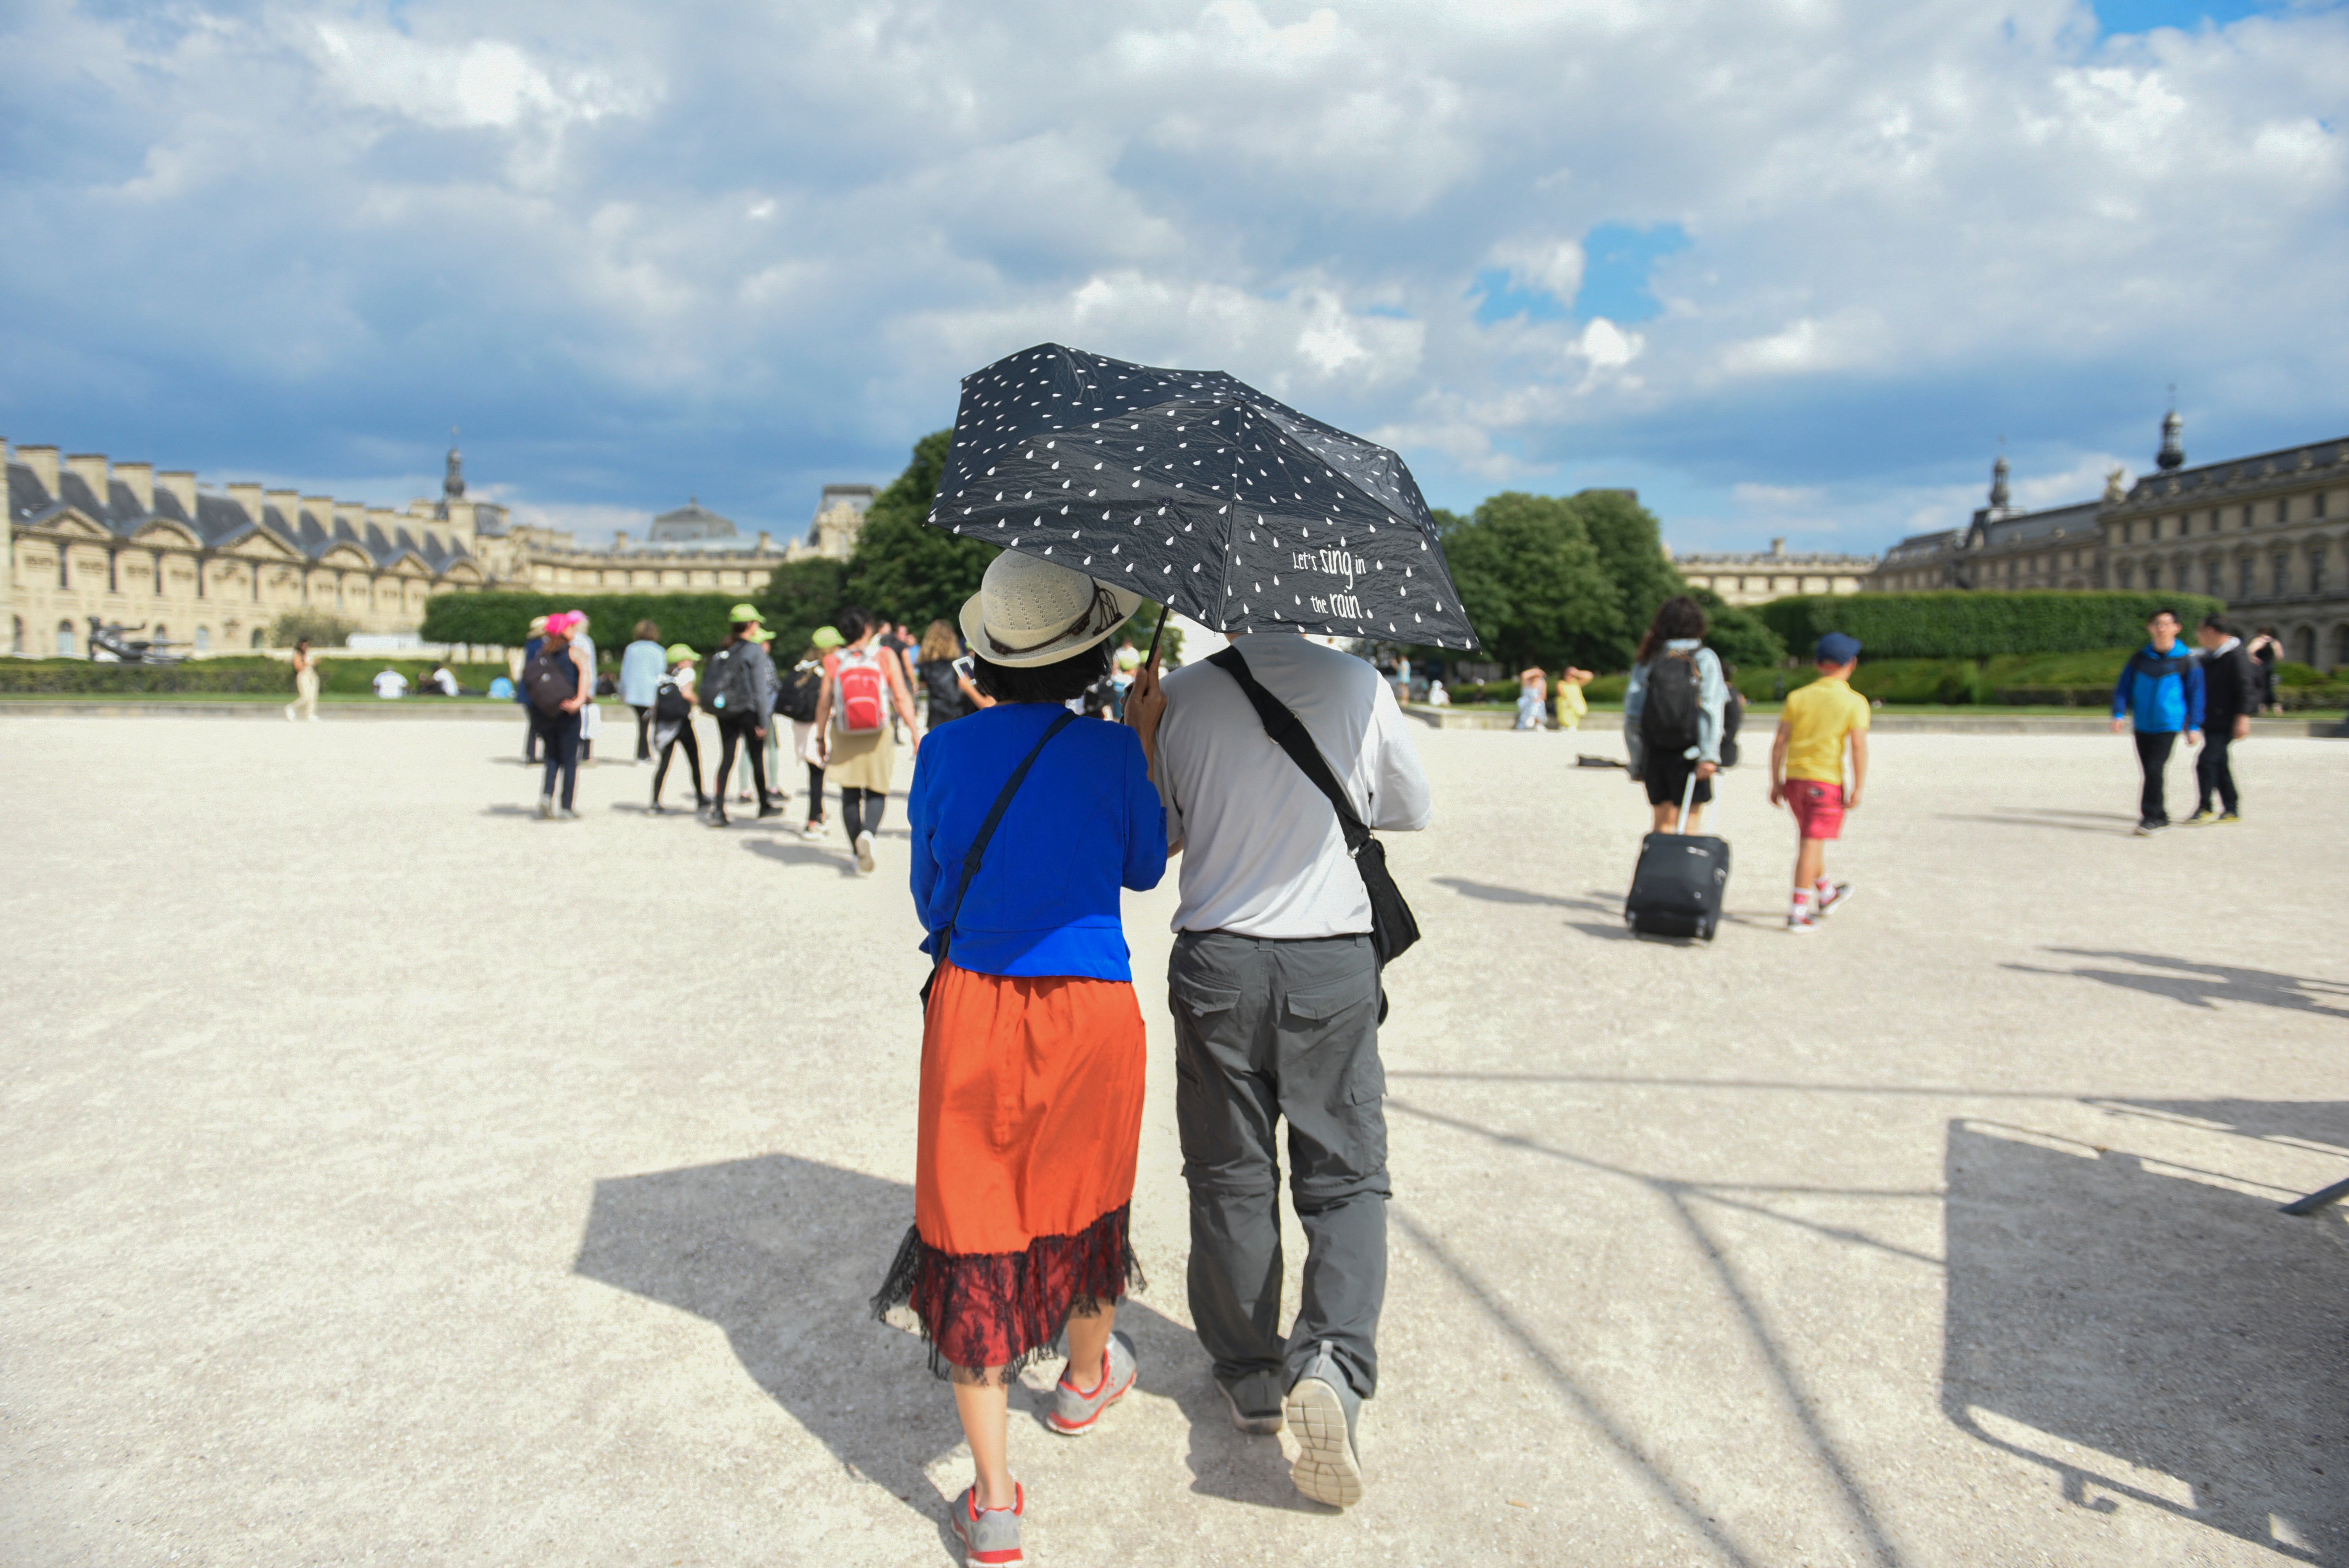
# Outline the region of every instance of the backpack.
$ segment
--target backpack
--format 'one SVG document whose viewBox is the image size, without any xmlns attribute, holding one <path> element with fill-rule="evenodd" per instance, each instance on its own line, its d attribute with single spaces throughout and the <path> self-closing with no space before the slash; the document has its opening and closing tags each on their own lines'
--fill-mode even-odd
<svg viewBox="0 0 2349 1568">
<path fill-rule="evenodd" d="M 719 647 L 710 656 L 706 676 L 700 687 L 700 700 L 705 709 L 719 717 L 740 715 L 756 718 L 751 712 L 754 683 L 747 651 L 756 649 L 755 644 L 743 643 Z"/>
<path fill-rule="evenodd" d="M 1680 757 L 1698 742 L 1699 676 L 1692 654 L 1667 653 L 1656 658 L 1649 667 L 1640 725 L 1643 740 L 1652 754 Z"/>
<path fill-rule="evenodd" d="M 1743 694 L 1733 685 L 1728 688 L 1724 707 L 1723 734 L 1720 744 L 1720 767 L 1726 769 L 1737 766 L 1739 755 L 1737 738 L 1746 706 Z"/>
<path fill-rule="evenodd" d="M 578 694 L 578 673 L 568 645 L 552 649 L 543 647 L 523 666 L 522 685 L 535 713 L 549 718 L 561 717 L 564 703 Z"/>
<path fill-rule="evenodd" d="M 823 677 L 822 663 L 818 660 L 803 662 L 779 682 L 775 706 L 776 712 L 796 722 L 812 723 L 817 714 Z"/>
<path fill-rule="evenodd" d="M 664 725 L 680 722 L 689 717 L 692 708 L 675 677 L 664 677 L 657 687 L 652 710 L 655 720 Z"/>
<path fill-rule="evenodd" d="M 870 647 L 862 652 L 842 651 L 837 666 L 838 699 L 835 708 L 835 720 L 842 732 L 854 735 L 878 732 L 886 727 L 888 682 L 875 650 Z"/>
</svg>

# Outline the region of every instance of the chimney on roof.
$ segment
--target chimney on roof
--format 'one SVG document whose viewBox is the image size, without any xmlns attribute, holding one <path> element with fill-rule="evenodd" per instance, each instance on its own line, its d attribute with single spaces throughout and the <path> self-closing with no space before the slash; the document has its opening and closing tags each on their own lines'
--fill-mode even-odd
<svg viewBox="0 0 2349 1568">
<path fill-rule="evenodd" d="M 109 507 L 110 500 L 110 463 L 104 454 L 75 454 L 67 457 L 67 462 L 71 471 L 81 478 L 101 508 Z"/>
<path fill-rule="evenodd" d="M 59 464 L 58 448 L 36 445 L 17 448 L 17 459 L 30 469 L 48 497 L 55 500 L 58 493 Z"/>
<path fill-rule="evenodd" d="M 624 552 L 628 549 L 630 536 L 626 530 L 616 531 L 613 548 L 616 552 Z"/>
<path fill-rule="evenodd" d="M 774 550 L 771 531 L 760 531 L 756 537 L 755 552 L 761 554 L 772 553 Z"/>
<path fill-rule="evenodd" d="M 320 527 L 331 532 L 334 520 L 335 502 L 332 496 L 303 497 L 302 508 L 314 515 Z M 298 527 L 299 518 L 289 518 L 289 521 Z"/>
<path fill-rule="evenodd" d="M 266 507 L 276 510 L 288 528 L 299 529 L 300 492 L 293 490 L 274 490 L 264 492 Z M 254 521 L 260 521 L 257 514 Z"/>
<path fill-rule="evenodd" d="M 167 470 L 156 476 L 165 491 L 176 498 L 184 515 L 191 522 L 196 514 L 196 474 L 191 470 Z"/>
<path fill-rule="evenodd" d="M 1785 539 L 1782 537 L 1774 537 L 1770 542 L 1770 552 L 1773 558 L 1783 558 L 1785 554 Z"/>
<path fill-rule="evenodd" d="M 258 482 L 231 482 L 225 488 L 232 500 L 243 510 L 249 520 L 257 524 L 260 521 L 263 503 L 263 488 Z"/>
<path fill-rule="evenodd" d="M 388 541 L 398 525 L 398 513 L 391 508 L 369 507 L 365 509 L 365 521 L 380 529 Z"/>
<path fill-rule="evenodd" d="M 154 471 L 151 463 L 134 462 L 115 465 L 115 474 L 132 493 L 136 500 L 140 516 L 151 515 L 155 511 L 153 500 L 153 482 Z"/>
</svg>

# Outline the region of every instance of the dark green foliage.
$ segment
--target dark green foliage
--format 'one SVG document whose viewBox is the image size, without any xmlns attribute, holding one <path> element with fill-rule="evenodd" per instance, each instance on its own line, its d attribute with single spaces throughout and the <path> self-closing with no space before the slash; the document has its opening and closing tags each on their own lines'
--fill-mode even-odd
<svg viewBox="0 0 2349 1568">
<path fill-rule="evenodd" d="M 920 630 L 935 618 L 955 622 L 963 602 L 978 590 L 985 570 L 998 548 L 926 523 L 951 444 L 952 431 L 942 429 L 916 441 L 908 468 L 876 497 L 864 520 L 854 553 L 847 567 L 843 600 Z"/>
<path fill-rule="evenodd" d="M 322 609 L 306 607 L 281 612 L 273 622 L 269 634 L 269 646 L 291 649 L 306 637 L 316 649 L 343 647 L 348 635 L 357 628 L 355 621 Z"/>
<path fill-rule="evenodd" d="M 291 696 L 294 686 L 291 663 L 271 658 L 241 656 L 198 660 L 166 665 L 132 665 L 70 659 L 0 661 L 0 693 L 21 695 L 104 696 L 155 694 Z M 373 696 L 371 681 L 383 668 L 392 667 L 409 677 L 412 691 L 425 673 L 440 662 L 428 658 L 397 657 L 379 660 L 339 656 L 318 661 L 322 696 Z M 461 686 L 481 692 L 507 668 L 502 662 L 450 663 Z"/>
<path fill-rule="evenodd" d="M 1623 637 L 1622 593 L 1609 578 L 1574 500 L 1506 491 L 1485 500 L 1468 520 L 1445 511 L 1437 515 L 1443 547 L 1464 606 L 1484 645 L 1485 656 L 1512 668 L 1603 664 Z"/>
<path fill-rule="evenodd" d="M 740 592 L 578 593 L 497 592 L 440 593 L 429 600 L 419 633 L 427 642 L 459 645 L 494 645 L 517 648 L 527 640 L 529 621 L 538 616 L 577 608 L 590 616 L 589 633 L 602 663 L 616 662 L 639 620 L 650 620 L 659 628 L 662 644 L 684 643 L 705 655 L 726 636 L 730 608 L 748 596 Z"/>
<path fill-rule="evenodd" d="M 1733 666 L 1741 674 L 1768 670 L 1785 660 L 1786 650 L 1781 639 L 1753 609 L 1729 605 L 1710 589 L 1691 590 L 1691 593 L 1704 609 L 1709 625 L 1706 643 L 1726 665 Z M 1640 623 L 1641 632 L 1653 614 L 1652 607 Z M 1752 698 L 1751 689 L 1743 685 L 1739 687 Z"/>
<path fill-rule="evenodd" d="M 794 664 L 816 628 L 832 623 L 835 612 L 844 603 L 843 587 L 848 570 L 847 562 L 825 558 L 811 558 L 781 565 L 756 601 L 766 619 L 763 624 L 775 634 L 770 646 L 781 668 Z"/>
<path fill-rule="evenodd" d="M 2196 594 L 2047 591 L 2011 593 L 1951 591 L 1898 594 L 1811 595 L 1779 599 L 1759 608 L 1761 615 L 1797 659 L 1806 659 L 1818 636 L 1829 631 L 1842 631 L 1861 640 L 1863 665 L 1871 658 L 1982 659 L 2003 655 L 2087 651 L 2142 645 L 2146 620 L 2159 607 L 2173 608 L 2188 628 L 2222 607 L 2219 601 Z"/>
<path fill-rule="evenodd" d="M 1589 490 L 1567 499 L 1563 504 L 1579 518 L 1618 595 L 1619 633 L 1605 656 L 1575 660 L 1582 667 L 1620 669 L 1630 665 L 1639 641 L 1661 603 L 1686 589 L 1683 581 L 1663 552 L 1657 519 L 1631 497 L 1617 490 Z M 1707 639 L 1723 657 L 1743 665 L 1752 650 L 1767 645 L 1754 639 L 1751 628 L 1740 626 L 1730 633 L 1741 650 L 1733 655 L 1718 639 Z M 1710 617 L 1720 626 L 1719 600 L 1702 593 Z"/>
</svg>

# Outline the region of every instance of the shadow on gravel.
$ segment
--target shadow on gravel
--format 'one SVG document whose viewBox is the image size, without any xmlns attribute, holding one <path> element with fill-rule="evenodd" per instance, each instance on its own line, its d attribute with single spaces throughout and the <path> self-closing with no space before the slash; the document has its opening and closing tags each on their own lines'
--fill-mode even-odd
<svg viewBox="0 0 2349 1568">
<path fill-rule="evenodd" d="M 789 865 L 825 866 L 834 869 L 843 877 L 853 879 L 858 875 L 853 856 L 845 847 L 802 841 L 795 842 L 760 839 L 745 841 L 743 847 L 753 854 Z"/>
<path fill-rule="evenodd" d="M 873 1320 L 868 1305 L 913 1215 L 914 1192 L 903 1183 L 781 1154 L 598 1181 L 574 1271 L 580 1275 L 691 1313 L 719 1326 L 749 1376 L 856 1477 L 882 1487 L 937 1524 L 941 1547 L 958 1562 L 961 1549 L 945 1518 L 951 1494 L 933 1484 L 926 1470 L 963 1441 L 949 1389 L 927 1372 L 927 1346 L 905 1330 Z M 1290 1488 L 1278 1439 L 1247 1438 L 1232 1429 L 1194 1334 L 1130 1295 L 1119 1307 L 1118 1326 L 1134 1340 L 1143 1368 L 1139 1398 L 1172 1398 L 1191 1422 L 1195 1490 L 1247 1501 L 1312 1508 Z M 1043 1393 L 1014 1390 L 1014 1465 L 1023 1444 L 1064 1442 L 1042 1429 Z M 968 1477 L 952 1476 L 947 1482 L 957 1492 Z M 1057 1377 L 1057 1365 L 1030 1378 Z"/>
<path fill-rule="evenodd" d="M 1982 823 L 1994 825 L 2036 827 L 2092 834 L 2097 836 L 2127 836 L 2134 824 L 2134 819 L 2118 819 L 2086 813 L 2047 813 L 2016 814 L 1936 813 L 1936 820 Z M 2058 817 L 2069 817 L 2076 820 L 2051 820 Z"/>
<path fill-rule="evenodd" d="M 2123 952 L 2052 948 L 2044 950 L 2059 956 L 2118 961 L 2140 966 L 2134 971 L 2080 965 L 2067 970 L 2012 964 L 2002 966 L 2017 972 L 2075 976 L 2168 998 L 2206 1009 L 2220 1001 L 2254 1004 L 2337 1017 L 2349 1017 L 2349 1007 L 2324 1005 L 2329 1002 L 2349 1002 L 2349 984 L 2169 956 Z"/>
<path fill-rule="evenodd" d="M 2288 1218 L 2263 1185 L 1987 1121 L 1953 1121 L 1946 1151 L 1948 1278 L 1942 1398 L 1947 1418 L 1977 1439 L 2054 1471 L 2066 1501 L 2101 1514 L 2137 1506 L 2165 1511 L 2301 1562 L 2349 1563 L 2349 1444 L 2341 1413 L 2349 1404 L 2349 1365 L 2342 1355 L 2342 1302 L 2349 1297 L 2349 1258 L 2333 1217 Z M 2349 1147 L 2349 1103 L 2109 1101 L 2103 1108 L 2187 1125 L 2209 1140 L 2201 1165 L 2224 1167 L 2230 1140 L 2282 1136 Z"/>
<path fill-rule="evenodd" d="M 1610 906 L 1592 899 L 1569 898 L 1479 882 L 1462 878 L 1445 876 L 1432 879 L 1434 883 L 1465 896 L 1499 903 L 1526 905 L 1550 905 L 1561 908 L 1603 912 Z"/>
</svg>

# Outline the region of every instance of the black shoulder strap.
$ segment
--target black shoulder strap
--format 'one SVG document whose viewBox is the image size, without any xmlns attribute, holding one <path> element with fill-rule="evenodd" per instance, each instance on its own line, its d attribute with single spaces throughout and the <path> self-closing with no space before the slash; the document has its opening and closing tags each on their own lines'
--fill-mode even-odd
<svg viewBox="0 0 2349 1568">
<path fill-rule="evenodd" d="M 1268 733 L 1330 800 L 1338 816 L 1350 854 L 1358 851 L 1371 834 L 1353 810 L 1339 780 L 1298 717 L 1254 677 L 1239 650 L 1228 646 L 1207 660 L 1235 679 L 1249 698 Z"/>
<path fill-rule="evenodd" d="M 968 889 L 980 867 L 987 849 L 1009 807 L 1044 747 L 1077 717 L 1064 708 L 1051 722 L 1035 746 L 1012 772 L 974 839 L 962 862 L 961 877 L 946 927 L 942 929 L 936 956 L 936 965 L 943 965 Z"/>
</svg>

